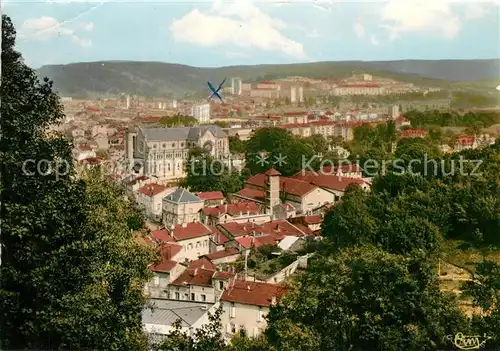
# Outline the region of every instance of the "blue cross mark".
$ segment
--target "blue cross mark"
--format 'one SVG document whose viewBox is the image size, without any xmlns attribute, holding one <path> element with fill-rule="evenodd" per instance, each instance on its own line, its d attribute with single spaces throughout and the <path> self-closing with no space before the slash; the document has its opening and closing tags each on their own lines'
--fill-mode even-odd
<svg viewBox="0 0 500 351">
<path fill-rule="evenodd" d="M 222 97 L 220 96 L 219 92 L 222 88 L 222 87 L 226 80 L 226 78 L 224 78 L 224 79 L 220 84 L 216 90 L 211 83 L 212 82 L 207 81 L 207 84 L 209 88 L 212 93 L 208 100 L 210 100 L 215 97 L 216 97 L 221 101 L 223 101 Z"/>
</svg>

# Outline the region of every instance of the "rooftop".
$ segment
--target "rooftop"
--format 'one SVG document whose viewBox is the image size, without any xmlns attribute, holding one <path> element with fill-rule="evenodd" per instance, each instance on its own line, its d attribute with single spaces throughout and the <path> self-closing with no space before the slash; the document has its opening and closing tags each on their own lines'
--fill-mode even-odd
<svg viewBox="0 0 500 351">
<path fill-rule="evenodd" d="M 233 302 L 238 303 L 266 307 L 272 306 L 273 298 L 279 298 L 283 292 L 282 288 L 278 285 L 271 284 L 236 280 L 233 286 L 227 288 L 224 292 L 221 298 L 221 301 Z"/>
<path fill-rule="evenodd" d="M 197 196 L 193 194 L 182 188 L 179 188 L 169 195 L 163 198 L 165 200 L 176 203 L 187 203 L 200 202 L 204 201 L 202 200 Z"/>
<path fill-rule="evenodd" d="M 211 308 L 214 304 L 185 301 L 158 299 L 151 299 L 143 309 L 142 314 L 142 320 L 143 324 L 171 325 L 178 320 L 180 320 L 183 327 L 189 327 L 192 325 L 204 315 L 205 315 L 207 310 Z"/>
</svg>

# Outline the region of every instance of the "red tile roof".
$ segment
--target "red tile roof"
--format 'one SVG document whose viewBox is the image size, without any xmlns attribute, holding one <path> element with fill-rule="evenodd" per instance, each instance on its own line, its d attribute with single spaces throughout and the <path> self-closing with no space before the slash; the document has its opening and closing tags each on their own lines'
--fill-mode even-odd
<svg viewBox="0 0 500 351">
<path fill-rule="evenodd" d="M 192 285 L 199 286 L 204 286 L 208 287 L 212 286 L 212 278 L 216 271 L 207 269 L 199 268 L 195 268 L 193 269 L 186 269 L 176 280 L 171 283 L 171 285 L 178 286 L 188 286 Z"/>
<path fill-rule="evenodd" d="M 173 260 L 175 256 L 183 250 L 183 246 L 171 243 L 167 243 L 162 245 L 161 245 L 159 249 L 160 255 L 166 260 Z"/>
<path fill-rule="evenodd" d="M 234 277 L 235 275 L 235 273 L 229 272 L 220 271 L 216 271 L 213 277 L 213 279 L 228 280 Z"/>
<path fill-rule="evenodd" d="M 286 236 L 304 236 L 304 234 L 301 230 L 291 223 L 284 219 L 279 219 L 281 220 L 276 220 L 268 222 L 261 225 L 265 234 L 273 234 L 279 238 Z"/>
<path fill-rule="evenodd" d="M 224 301 L 257 306 L 268 307 L 272 304 L 273 298 L 279 299 L 283 293 L 283 289 L 278 285 L 271 284 L 236 280 L 232 286 L 231 285 L 226 289 L 221 297 L 221 301 Z"/>
<path fill-rule="evenodd" d="M 153 183 L 149 183 L 151 184 L 147 184 L 137 190 L 139 192 L 149 197 L 152 197 L 157 195 L 163 192 L 168 189 L 164 186 L 159 184 Z"/>
<path fill-rule="evenodd" d="M 273 168 L 272 168 L 270 169 L 264 173 L 267 176 L 279 176 L 282 174 Z"/>
<path fill-rule="evenodd" d="M 177 225 L 172 229 L 169 230 L 169 234 L 176 240 L 174 241 L 179 241 L 196 238 L 214 234 L 210 228 L 199 222 L 186 223 L 184 228 L 182 225 Z"/>
<path fill-rule="evenodd" d="M 232 216 L 237 216 L 245 214 L 255 215 L 260 214 L 261 210 L 257 203 L 249 201 L 244 201 L 225 205 L 220 205 L 216 207 L 212 208 L 204 207 L 202 210 L 204 214 L 208 216 L 219 217 L 224 214 L 228 214 Z"/>
<path fill-rule="evenodd" d="M 236 238 L 236 240 L 240 245 L 246 249 L 253 247 L 257 248 L 262 246 L 269 245 L 276 245 L 279 240 L 275 235 L 265 235 L 263 236 L 255 236 L 257 237 L 251 236 L 240 237 Z"/>
<path fill-rule="evenodd" d="M 322 222 L 322 220 L 321 216 L 305 216 L 304 219 L 303 219 L 306 224 L 318 224 Z"/>
<path fill-rule="evenodd" d="M 424 136 L 426 133 L 426 131 L 422 129 L 409 129 L 404 131 L 403 130 L 402 136 L 405 137 L 422 136 Z"/>
<path fill-rule="evenodd" d="M 91 147 L 87 145 L 81 145 L 77 148 L 81 151 L 91 151 Z"/>
<path fill-rule="evenodd" d="M 213 191 L 211 192 L 204 192 L 196 193 L 195 195 L 199 197 L 200 199 L 205 201 L 214 200 L 221 200 L 226 199 L 221 191 Z"/>
<path fill-rule="evenodd" d="M 228 223 L 219 224 L 220 228 L 232 235 L 234 237 L 239 237 L 251 235 L 254 233 L 262 233 L 263 227 L 253 222 L 240 223 L 234 222 L 226 222 Z"/>
<path fill-rule="evenodd" d="M 170 242 L 175 242 L 175 240 L 169 235 L 169 231 L 166 229 L 159 229 L 161 230 L 156 230 L 151 232 L 151 234 L 156 241 L 162 241 L 167 243 Z"/>
<path fill-rule="evenodd" d="M 156 272 L 170 272 L 177 264 L 177 262 L 176 261 L 168 260 L 163 260 L 160 264 L 156 265 L 150 267 L 150 270 Z"/>
<path fill-rule="evenodd" d="M 212 238 L 216 245 L 222 245 L 228 241 L 229 241 L 229 238 L 225 235 L 215 226 L 211 227 L 211 228 L 214 234 Z"/>
<path fill-rule="evenodd" d="M 334 115 L 334 114 L 330 111 L 329 110 L 325 112 L 325 115 L 329 116 Z"/>
<path fill-rule="evenodd" d="M 284 192 L 288 194 L 302 197 L 315 189 L 316 187 L 308 182 L 297 179 L 285 177 L 280 177 L 280 191 Z M 253 176 L 246 180 L 246 184 L 256 186 L 265 189 L 266 175 L 261 173 Z"/>
<path fill-rule="evenodd" d="M 344 191 L 348 185 L 353 183 L 361 185 L 365 184 L 365 180 L 358 178 L 343 177 L 336 175 L 321 174 L 314 172 L 302 172 L 299 174 L 295 175 L 295 178 L 315 184 L 318 187 Z"/>
<path fill-rule="evenodd" d="M 212 261 L 218 259 L 230 256 L 236 255 L 240 253 L 238 249 L 233 247 L 229 248 L 227 248 L 224 250 L 214 252 L 203 256 Z"/>
<path fill-rule="evenodd" d="M 474 144 L 475 140 L 475 137 L 471 136 L 462 136 L 456 139 L 456 143 L 468 145 L 470 145 Z"/>
<path fill-rule="evenodd" d="M 104 162 L 104 160 L 98 157 L 88 157 L 90 158 L 86 158 L 79 161 L 80 164 L 89 165 L 96 165 L 100 164 Z"/>
<path fill-rule="evenodd" d="M 243 188 L 236 194 L 243 197 L 256 200 L 259 201 L 264 201 L 265 199 L 265 191 L 251 188 Z"/>
<path fill-rule="evenodd" d="M 194 260 L 189 262 L 188 268 L 191 269 L 200 268 L 204 269 L 213 270 L 215 271 L 216 266 L 211 261 L 206 258 L 200 258 L 196 260 Z"/>
</svg>

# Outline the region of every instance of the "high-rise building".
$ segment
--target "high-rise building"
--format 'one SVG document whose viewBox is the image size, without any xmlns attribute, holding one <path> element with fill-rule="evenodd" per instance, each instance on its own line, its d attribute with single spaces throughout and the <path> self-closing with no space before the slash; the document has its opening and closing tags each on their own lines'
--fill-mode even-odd
<svg viewBox="0 0 500 351">
<path fill-rule="evenodd" d="M 302 102 L 300 103 L 304 102 L 303 87 L 301 87 L 303 86 L 299 87 L 298 92 L 298 96 L 299 102 Z"/>
<path fill-rule="evenodd" d="M 231 80 L 231 94 L 234 95 L 241 95 L 242 91 L 242 81 L 240 78 L 234 77 Z"/>
<path fill-rule="evenodd" d="M 297 100 L 297 88 L 295 87 L 291 87 L 290 96 L 290 101 L 291 103 L 295 103 Z"/>
<path fill-rule="evenodd" d="M 211 110 L 210 104 L 206 103 L 208 104 L 194 105 L 191 110 L 191 115 L 197 119 L 200 123 L 204 123 L 209 122 L 210 118 Z"/>
<path fill-rule="evenodd" d="M 388 108 L 388 112 L 389 118 L 394 119 L 398 117 L 399 117 L 400 113 L 399 109 L 399 105 L 393 105 Z"/>
</svg>

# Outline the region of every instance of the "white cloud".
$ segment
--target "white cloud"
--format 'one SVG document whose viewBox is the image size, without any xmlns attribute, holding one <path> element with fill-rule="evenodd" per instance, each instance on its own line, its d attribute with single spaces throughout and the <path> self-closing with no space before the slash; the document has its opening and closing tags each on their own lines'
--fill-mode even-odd
<svg viewBox="0 0 500 351">
<path fill-rule="evenodd" d="M 80 25 L 80 27 L 84 30 L 89 32 L 93 30 L 94 26 L 93 22 L 87 22 L 89 23 L 83 22 L 81 22 Z"/>
<path fill-rule="evenodd" d="M 467 4 L 465 7 L 465 18 L 471 20 L 478 19 L 484 17 L 487 13 L 487 9 L 488 5 L 487 4 L 477 3 L 473 3 L 471 4 Z"/>
<path fill-rule="evenodd" d="M 257 7 L 249 0 L 237 0 L 231 3 L 224 3 L 219 0 L 214 2 L 212 9 L 208 14 L 203 13 L 196 9 L 190 12 L 180 19 L 172 21 L 170 30 L 175 41 L 184 42 L 207 47 L 228 44 L 244 48 L 268 51 L 278 51 L 297 58 L 303 59 L 307 58 L 302 44 L 287 37 L 280 31 L 287 27 L 284 22 L 276 18 L 272 18 Z"/>
<path fill-rule="evenodd" d="M 93 43 L 88 39 L 83 39 L 76 35 L 74 30 L 65 26 L 64 22 L 60 22 L 56 19 L 52 17 L 42 16 L 43 17 L 27 19 L 21 26 L 19 38 L 24 39 L 30 38 L 38 40 L 47 40 L 56 36 L 67 36 L 75 43 L 84 47 L 89 47 Z"/>
<path fill-rule="evenodd" d="M 370 37 L 370 41 L 372 45 L 377 46 L 379 45 L 379 42 L 376 36 L 375 35 L 371 35 Z"/>
<path fill-rule="evenodd" d="M 381 27 L 387 29 L 390 35 L 391 40 L 398 38 L 403 34 L 412 32 L 431 31 L 446 38 L 453 38 L 457 36 L 461 28 L 461 22 L 459 16 L 454 13 L 451 2 L 446 0 L 421 1 L 417 2 L 397 1 L 391 0 L 382 9 L 382 23 Z"/>
<path fill-rule="evenodd" d="M 227 53 L 226 51 L 226 57 L 231 58 L 248 58 L 249 56 L 249 55 L 245 53 L 239 52 L 228 51 Z"/>
<path fill-rule="evenodd" d="M 305 35 L 308 35 L 306 36 L 313 39 L 320 38 L 321 36 L 316 29 L 313 29 L 313 30 L 309 32 Z"/>
<path fill-rule="evenodd" d="M 364 26 L 360 20 L 359 20 L 355 23 L 354 27 L 354 31 L 357 37 L 361 39 L 365 37 L 365 30 Z"/>
</svg>

